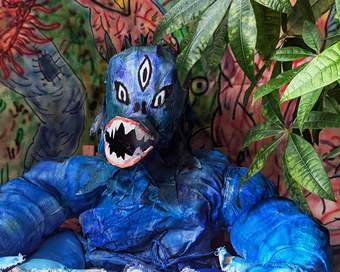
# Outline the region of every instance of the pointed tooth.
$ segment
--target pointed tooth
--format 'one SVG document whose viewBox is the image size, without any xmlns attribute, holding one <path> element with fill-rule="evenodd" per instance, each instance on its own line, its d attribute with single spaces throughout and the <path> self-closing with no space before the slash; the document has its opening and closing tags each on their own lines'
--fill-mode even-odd
<svg viewBox="0 0 340 272">
<path fill-rule="evenodd" d="M 125 161 L 129 160 L 133 157 L 131 156 L 126 153 L 125 154 Z"/>
<path fill-rule="evenodd" d="M 143 152 L 141 148 L 139 147 L 137 147 L 134 152 L 133 156 L 140 156 Z"/>
<path fill-rule="evenodd" d="M 136 132 L 136 137 L 139 142 L 143 137 L 145 135 L 144 131 L 141 130 L 141 129 L 137 129 L 135 130 Z"/>
<path fill-rule="evenodd" d="M 111 155 L 112 158 L 115 162 L 117 159 L 117 157 L 115 152 L 114 151 Z"/>
<path fill-rule="evenodd" d="M 112 139 L 114 139 L 115 135 L 115 129 L 112 127 L 108 129 L 108 131 L 111 137 L 112 134 Z"/>
<path fill-rule="evenodd" d="M 125 161 L 121 158 L 123 157 L 119 157 L 119 159 L 118 157 L 116 161 L 119 163 L 123 163 Z"/>
<path fill-rule="evenodd" d="M 111 159 L 115 162 L 117 163 L 118 162 L 122 161 L 122 159 L 120 156 L 119 159 L 114 151 L 111 155 Z"/>
<path fill-rule="evenodd" d="M 114 122 L 114 130 L 117 131 L 118 130 L 120 125 L 122 122 L 120 120 L 116 120 L 118 121 Z"/>
<path fill-rule="evenodd" d="M 126 135 L 135 128 L 135 126 L 131 124 L 127 123 L 122 123 L 124 124 L 125 134 Z"/>
</svg>

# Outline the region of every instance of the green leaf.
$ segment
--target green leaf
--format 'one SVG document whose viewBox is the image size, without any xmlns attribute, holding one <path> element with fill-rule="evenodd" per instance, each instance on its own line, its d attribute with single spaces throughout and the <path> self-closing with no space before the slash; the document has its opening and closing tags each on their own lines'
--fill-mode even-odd
<svg viewBox="0 0 340 272">
<path fill-rule="evenodd" d="M 288 13 L 293 10 L 289 0 L 279 0 L 281 1 L 273 0 L 253 0 L 255 1 L 262 5 L 267 7 L 273 10 L 284 13 Z"/>
<path fill-rule="evenodd" d="M 301 96 L 297 112 L 297 117 L 296 115 L 295 123 L 301 131 L 303 127 L 306 119 L 311 111 L 318 100 L 320 96 L 323 89 L 324 88 L 320 88 L 311 93 L 306 94 L 302 96 Z"/>
<path fill-rule="evenodd" d="M 283 132 L 281 127 L 278 124 L 269 122 L 265 122 L 254 127 L 248 132 L 245 138 L 244 144 L 244 148 L 245 147 L 249 146 L 253 142 L 261 140 L 268 137 L 275 136 Z"/>
<path fill-rule="evenodd" d="M 303 23 L 306 19 L 303 12 L 299 12 L 299 11 L 295 6 L 294 8 L 294 12 L 290 13 L 288 17 L 288 27 L 287 25 L 289 35 L 299 35 L 302 33 Z M 334 4 L 334 0 L 309 0 L 310 5 L 311 5 L 313 17 L 317 19 L 328 10 L 329 10 L 332 5 Z M 307 15 L 308 17 L 308 10 L 306 10 Z M 309 21 L 314 21 L 314 20 L 310 20 L 312 18 L 310 18 Z"/>
<path fill-rule="evenodd" d="M 310 62 L 307 65 L 300 73 L 298 73 L 290 83 L 284 93 L 281 99 L 282 102 L 295 98 L 314 91 L 318 89 L 326 86 L 340 79 L 340 42 L 339 42 L 328 48 Z"/>
<path fill-rule="evenodd" d="M 340 18 L 340 0 L 335 0 L 336 10 L 336 18 L 339 22 Z"/>
<path fill-rule="evenodd" d="M 227 16 L 226 14 L 224 18 L 222 21 L 215 32 L 211 38 L 207 47 L 203 54 L 202 59 L 203 57 L 206 62 L 208 71 L 206 72 L 213 72 L 217 70 L 218 70 L 221 60 L 223 54 L 227 44 L 228 39 L 227 38 Z"/>
<path fill-rule="evenodd" d="M 323 106 L 324 111 L 331 112 L 335 113 L 340 114 L 340 106 L 337 101 L 334 97 L 331 97 L 327 95 L 324 97 Z"/>
<path fill-rule="evenodd" d="M 280 143 L 282 139 L 281 137 L 277 139 L 276 139 L 268 144 L 264 145 L 258 152 L 255 157 L 247 172 L 241 179 L 239 184 L 239 188 L 244 184 L 246 183 L 249 178 L 259 172 L 263 167 L 266 161 L 269 156 L 276 148 Z"/>
<path fill-rule="evenodd" d="M 231 48 L 233 52 L 238 63 L 241 67 L 247 76 L 250 80 L 254 81 L 254 49 L 256 45 L 257 36 L 257 32 L 256 21 L 254 11 L 252 6 L 250 0 L 234 0 L 230 7 L 228 18 L 228 35 L 230 43 Z"/>
<path fill-rule="evenodd" d="M 340 146 L 339 146 L 335 148 L 328 153 L 326 157 L 325 155 L 325 159 L 330 160 L 328 159 L 333 159 L 338 156 L 340 155 Z"/>
<path fill-rule="evenodd" d="M 272 58 L 275 60 L 284 62 L 285 61 L 293 61 L 297 59 L 307 57 L 315 55 L 311 52 L 301 48 L 297 47 L 283 47 L 285 48 L 280 48 L 275 51 Z"/>
<path fill-rule="evenodd" d="M 302 210 L 309 214 L 310 214 L 310 211 L 308 203 L 304 195 L 302 187 L 293 179 L 288 170 L 286 159 L 287 153 L 285 150 L 283 158 L 283 174 L 285 185 L 286 183 L 287 190 L 290 194 L 292 198 L 299 206 Z"/>
<path fill-rule="evenodd" d="M 317 52 L 320 52 L 320 48 L 321 38 L 319 29 L 312 23 L 308 21 L 304 21 L 302 36 L 305 43 L 308 46 L 312 49 L 313 49 Z"/>
<path fill-rule="evenodd" d="M 340 34 L 334 34 L 336 35 L 332 35 L 328 36 L 325 38 L 326 42 L 324 46 L 326 48 L 330 47 L 331 46 L 340 40 Z"/>
<path fill-rule="evenodd" d="M 323 198 L 335 201 L 334 196 L 331 185 L 326 172 L 318 155 L 311 144 L 299 136 L 295 134 L 290 134 L 288 138 L 288 142 L 286 148 L 286 153 L 285 158 L 288 170 L 293 179 L 295 179 L 298 183 L 309 191 Z"/>
<path fill-rule="evenodd" d="M 260 5 L 256 3 L 253 3 L 253 7 L 255 14 L 258 33 L 257 37 L 256 48 L 257 50 L 265 61 L 270 60 L 273 53 L 278 43 L 281 27 L 281 17 L 280 13 Z"/>
<path fill-rule="evenodd" d="M 324 112 L 312 111 L 314 112 L 310 112 L 310 113 L 305 120 L 303 127 L 305 130 L 306 128 L 313 129 L 334 128 L 339 128 L 340 126 L 340 115 L 338 114 L 333 113 L 329 112 Z"/>
<path fill-rule="evenodd" d="M 162 18 L 154 34 L 154 41 L 159 42 L 165 35 L 173 32 L 179 29 L 193 20 L 201 16 L 204 11 L 213 3 L 216 1 L 214 0 L 208 0 L 204 1 L 200 0 L 181 0 L 174 6 L 169 10 L 166 13 Z"/>
<path fill-rule="evenodd" d="M 289 70 L 280 74 L 274 78 L 270 79 L 267 83 L 259 87 L 256 91 L 253 98 L 254 102 L 259 99 L 268 94 L 280 88 L 284 84 L 291 81 L 305 66 L 307 64 L 303 64 L 295 69 Z"/>
<path fill-rule="evenodd" d="M 284 123 L 278 98 L 278 93 L 271 93 L 263 97 L 261 107 L 261 111 L 262 115 L 266 118 L 266 120 L 280 123 L 282 126 Z"/>
<path fill-rule="evenodd" d="M 294 11 L 297 12 L 303 16 L 304 20 L 307 20 L 311 22 L 315 22 L 315 18 L 313 12 L 313 10 L 311 4 L 309 0 L 298 0 L 300 1 L 296 1 L 296 3 L 294 6 Z"/>
<path fill-rule="evenodd" d="M 250 85 L 244 93 L 243 101 L 242 103 L 244 107 L 247 107 L 249 99 L 253 91 L 256 87 L 258 82 L 263 76 L 263 74 L 266 70 L 266 66 L 264 64 L 255 76 L 255 81 L 252 81 Z"/>
<path fill-rule="evenodd" d="M 335 1 L 333 0 L 309 0 L 311 4 L 314 16 L 314 18 L 318 19 L 322 15 L 331 8 Z"/>
<path fill-rule="evenodd" d="M 215 31 L 218 27 L 226 13 L 229 6 L 231 0 L 218 0 L 210 6 L 204 13 L 199 21 L 194 35 L 190 43 L 184 49 L 177 58 L 177 66 L 179 79 L 183 83 L 188 73 L 193 66 L 199 59 L 203 51 L 207 46 L 209 42 Z"/>
</svg>

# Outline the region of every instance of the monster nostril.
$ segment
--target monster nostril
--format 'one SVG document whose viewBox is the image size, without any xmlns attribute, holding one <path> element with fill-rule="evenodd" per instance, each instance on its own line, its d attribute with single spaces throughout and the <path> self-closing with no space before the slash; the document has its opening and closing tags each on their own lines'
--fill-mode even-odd
<svg viewBox="0 0 340 272">
<path fill-rule="evenodd" d="M 146 106 L 146 102 L 144 100 L 142 103 L 142 114 L 147 114 Z"/>
<path fill-rule="evenodd" d="M 140 105 L 137 101 L 134 105 L 133 111 L 136 112 L 138 112 L 140 108 Z"/>
</svg>

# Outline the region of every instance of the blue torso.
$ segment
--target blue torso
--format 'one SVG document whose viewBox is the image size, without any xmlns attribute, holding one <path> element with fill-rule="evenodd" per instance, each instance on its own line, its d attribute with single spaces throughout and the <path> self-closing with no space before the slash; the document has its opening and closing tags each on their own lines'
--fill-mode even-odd
<svg viewBox="0 0 340 272">
<path fill-rule="evenodd" d="M 93 265 L 112 267 L 127 259 L 134 258 L 147 264 L 151 264 L 160 268 L 179 264 L 183 266 L 188 260 L 191 264 L 196 261 L 202 268 L 202 262 L 211 267 L 211 258 L 213 254 L 211 247 L 211 241 L 220 227 L 220 217 L 219 213 L 222 203 L 222 195 L 223 179 L 227 161 L 223 156 L 212 156 L 207 153 L 203 152 L 195 155 L 193 163 L 176 170 L 177 174 L 169 176 L 164 176 L 156 181 L 142 164 L 130 169 L 120 169 L 111 179 L 97 206 L 82 213 L 80 217 L 80 221 L 87 243 L 89 251 L 87 257 Z M 103 259 L 97 255 L 93 249 L 104 250 L 120 259 L 116 264 L 111 262 L 116 259 L 111 257 L 106 266 Z"/>
<path fill-rule="evenodd" d="M 271 182 L 259 175 L 250 178 L 245 185 L 239 188 L 239 182 L 247 169 L 232 166 L 221 153 L 212 151 L 196 153 L 185 163 L 168 171 L 158 168 L 157 160 L 152 160 L 153 164 L 139 164 L 132 168 L 120 169 L 113 167 L 101 158 L 78 156 L 56 161 L 45 161 L 36 165 L 22 177 L 15 179 L 1 187 L 0 194 L 0 238 L 0 252 L 2 256 L 16 255 L 19 251 L 27 255 L 33 253 L 26 265 L 34 268 L 39 260 L 44 266 L 50 261 L 72 268 L 84 268 L 83 248 L 85 252 L 86 267 L 105 268 L 110 271 L 123 271 L 126 265 L 142 265 L 151 269 L 145 271 L 181 271 L 182 267 L 199 268 L 217 267 L 218 258 L 212 254 L 216 247 L 211 245 L 213 238 L 222 230 L 229 231 L 231 244 L 240 257 L 234 257 L 232 262 L 228 267 L 244 272 L 251 268 L 259 268 L 261 272 L 292 271 L 329 271 L 329 244 L 327 231 L 309 216 L 301 212 L 294 203 L 288 200 L 273 197 L 275 194 Z M 53 233 L 68 217 L 80 216 L 83 233 L 83 237 L 78 237 L 82 242 L 82 246 L 72 233 Z M 45 237 L 49 237 L 41 246 L 40 243 Z"/>
</svg>

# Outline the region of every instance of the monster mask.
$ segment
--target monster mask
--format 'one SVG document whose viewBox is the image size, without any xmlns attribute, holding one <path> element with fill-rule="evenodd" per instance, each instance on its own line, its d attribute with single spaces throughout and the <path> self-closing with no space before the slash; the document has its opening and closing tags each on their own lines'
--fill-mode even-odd
<svg viewBox="0 0 340 272">
<path fill-rule="evenodd" d="M 161 46 L 141 46 L 133 47 L 114 56 L 110 61 L 106 77 L 106 90 L 103 114 L 101 141 L 100 145 L 108 162 L 121 168 L 130 167 L 136 164 L 154 150 L 167 147 L 177 129 L 182 116 L 186 98 L 186 93 L 181 89 L 176 77 L 175 64 L 175 58 L 170 51 Z"/>
</svg>

